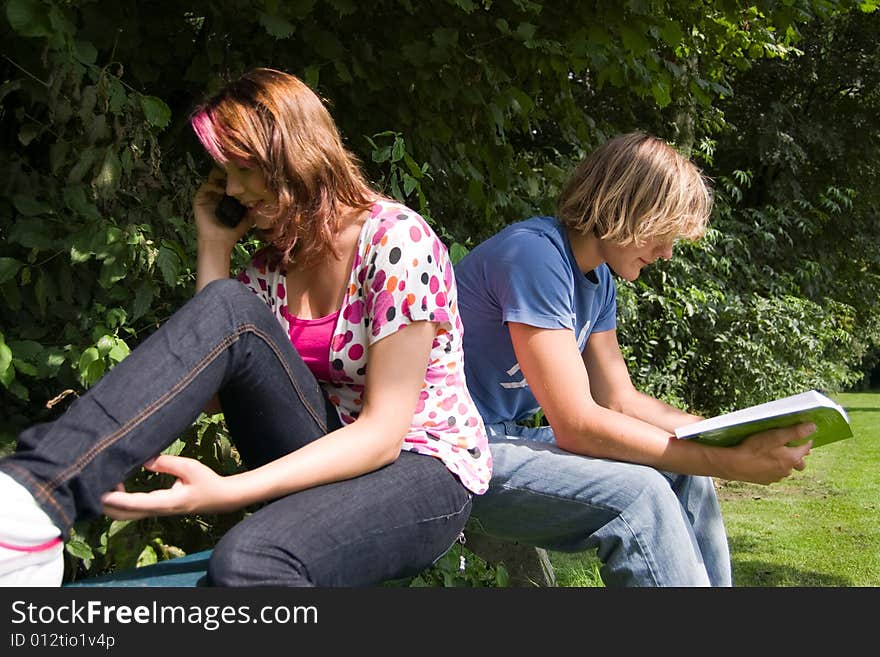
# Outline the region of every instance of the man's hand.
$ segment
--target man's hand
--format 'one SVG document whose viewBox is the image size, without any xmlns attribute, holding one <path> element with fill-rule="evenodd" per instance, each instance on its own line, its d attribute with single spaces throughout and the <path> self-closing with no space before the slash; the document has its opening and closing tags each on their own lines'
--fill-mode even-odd
<svg viewBox="0 0 880 657">
<path fill-rule="evenodd" d="M 796 446 L 788 446 L 788 444 L 806 438 L 816 430 L 815 425 L 808 423 L 784 428 L 769 430 L 750 436 L 736 447 L 719 449 L 731 450 L 733 475 L 727 478 L 762 484 L 770 484 L 790 476 L 793 470 L 801 471 L 806 467 L 805 458 L 811 451 L 812 441 Z"/>
</svg>

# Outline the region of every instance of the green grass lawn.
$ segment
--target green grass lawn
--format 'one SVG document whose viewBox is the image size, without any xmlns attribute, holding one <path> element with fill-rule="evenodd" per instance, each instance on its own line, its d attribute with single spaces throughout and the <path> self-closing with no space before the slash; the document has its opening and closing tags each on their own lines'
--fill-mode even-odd
<svg viewBox="0 0 880 657">
<path fill-rule="evenodd" d="M 729 537 L 735 586 L 759 586 L 880 586 L 880 396 L 879 392 L 840 394 L 831 396 L 846 409 L 850 416 L 854 437 L 818 448 L 807 458 L 807 469 L 773 485 L 763 486 L 738 482 L 719 482 L 719 496 Z M 591 554 L 573 555 L 553 552 L 551 556 L 560 586 L 601 586 L 596 557 Z"/>
</svg>

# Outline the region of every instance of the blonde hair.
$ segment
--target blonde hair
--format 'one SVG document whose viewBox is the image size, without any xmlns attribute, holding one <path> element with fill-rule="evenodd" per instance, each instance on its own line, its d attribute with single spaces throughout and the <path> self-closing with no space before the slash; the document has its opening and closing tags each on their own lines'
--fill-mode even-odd
<svg viewBox="0 0 880 657">
<path fill-rule="evenodd" d="M 303 82 L 293 75 L 267 68 L 256 68 L 229 84 L 193 111 L 190 121 L 197 136 L 212 158 L 221 164 L 230 161 L 255 165 L 261 170 L 271 191 L 277 195 L 278 205 L 273 226 L 264 232 L 264 237 L 274 248 L 276 260 L 286 266 L 295 250 L 297 262 L 307 263 L 336 252 L 333 246 L 333 236 L 339 228 L 340 214 L 350 209 L 367 209 L 378 195 L 366 182 L 356 157 L 344 147 L 336 125 L 320 98 Z"/>
<path fill-rule="evenodd" d="M 571 174 L 560 196 L 557 216 L 566 225 L 582 233 L 589 233 L 621 245 L 638 244 L 654 238 L 696 240 L 705 232 L 712 206 L 712 198 L 707 181 L 698 167 L 662 140 L 640 132 L 618 135 L 602 145 L 583 160 Z"/>
</svg>

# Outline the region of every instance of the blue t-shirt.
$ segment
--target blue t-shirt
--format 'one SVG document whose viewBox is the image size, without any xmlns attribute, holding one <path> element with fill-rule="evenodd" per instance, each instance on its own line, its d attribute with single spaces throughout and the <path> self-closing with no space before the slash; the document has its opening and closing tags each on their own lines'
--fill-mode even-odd
<svg viewBox="0 0 880 657">
<path fill-rule="evenodd" d="M 466 382 L 485 423 L 522 419 L 534 414 L 539 407 L 517 363 L 506 322 L 517 322 L 541 328 L 572 329 L 582 352 L 590 333 L 616 329 L 616 288 L 609 268 L 604 263 L 587 275 L 579 270 L 564 227 L 554 217 L 535 217 L 507 227 L 475 248 L 455 266 L 459 307 L 464 329 L 463 336 Z"/>
</svg>

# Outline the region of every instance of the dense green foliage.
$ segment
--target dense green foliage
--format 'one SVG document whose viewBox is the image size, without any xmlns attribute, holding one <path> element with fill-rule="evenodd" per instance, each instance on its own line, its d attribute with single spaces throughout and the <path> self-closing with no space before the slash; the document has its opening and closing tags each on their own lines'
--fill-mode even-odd
<svg viewBox="0 0 880 657">
<path fill-rule="evenodd" d="M 611 134 L 639 128 L 669 139 L 700 162 L 716 183 L 716 209 L 710 234 L 698 244 L 678 246 L 677 258 L 620 287 L 620 338 L 639 387 L 706 414 L 812 386 L 835 390 L 856 384 L 874 365 L 880 345 L 877 193 L 880 14 L 874 2 L 834 2 L 830 0 L 559 2 L 468 0 L 323 0 L 107 1 L 97 0 L 5 0 L 0 29 L 0 440 L 9 448 L 21 427 L 56 416 L 191 295 L 194 281 L 194 233 L 188 204 L 208 164 L 187 127 L 188 111 L 229 76 L 261 64 L 297 73 L 327 98 L 343 133 L 376 184 L 426 214 L 453 249 L 453 258 L 502 226 L 536 212 L 552 212 L 556 194 L 571 164 Z M 233 517 L 83 524 L 70 548 L 90 570 L 144 563 L 208 545 Z M 205 417 L 173 446 L 228 473 L 238 466 L 219 416 Z M 242 262 L 250 245 L 242 245 L 235 258 Z"/>
</svg>

